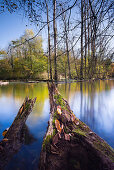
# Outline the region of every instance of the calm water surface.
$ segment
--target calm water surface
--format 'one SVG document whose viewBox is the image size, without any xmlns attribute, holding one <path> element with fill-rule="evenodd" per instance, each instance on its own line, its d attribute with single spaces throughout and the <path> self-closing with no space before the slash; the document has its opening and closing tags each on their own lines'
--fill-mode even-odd
<svg viewBox="0 0 114 170">
<path fill-rule="evenodd" d="M 5 169 L 8 170 L 17 170 L 15 169 L 22 170 L 26 169 L 28 170 L 37 169 L 38 165 L 38 162 L 40 154 L 43 137 L 45 134 L 48 123 L 49 118 L 50 107 L 49 104 L 47 83 L 37 83 L 33 84 L 21 83 L 11 83 L 4 86 L 0 86 L 0 141 L 3 137 L 2 136 L 2 131 L 11 125 L 19 109 L 24 100 L 25 96 L 33 97 L 37 97 L 37 101 L 34 107 L 33 111 L 28 118 L 26 124 L 26 136 L 25 141 L 22 145 L 20 149 L 13 157 L 8 164 Z M 58 85 L 58 88 L 63 97 L 68 101 L 73 111 L 78 118 L 84 122 L 96 133 L 105 140 L 114 148 L 114 135 L 113 131 L 114 127 L 114 80 L 104 80 L 106 81 L 85 82 L 81 83 L 79 82 L 75 83 L 61 84 Z"/>
</svg>

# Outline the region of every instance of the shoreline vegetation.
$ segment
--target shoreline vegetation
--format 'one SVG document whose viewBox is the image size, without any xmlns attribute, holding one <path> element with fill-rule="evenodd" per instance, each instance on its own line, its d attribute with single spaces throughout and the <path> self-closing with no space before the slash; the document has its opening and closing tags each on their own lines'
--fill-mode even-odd
<svg viewBox="0 0 114 170">
<path fill-rule="evenodd" d="M 59 83 L 67 83 L 82 82 L 96 81 L 99 80 L 114 80 L 114 77 L 109 77 L 111 78 L 98 78 L 84 79 L 80 80 L 82 79 L 74 79 L 60 80 L 57 81 L 45 79 L 12 79 L 8 80 L 10 79 L 2 80 L 4 79 L 0 80 L 0 85 L 6 85 L 10 83 L 11 82 L 20 82 L 29 83 L 33 83 L 48 82 L 54 82 L 58 84 Z"/>
<path fill-rule="evenodd" d="M 24 35 L 18 39 L 11 42 L 7 50 L 0 50 L 0 79 L 9 80 L 39 80 L 37 81 L 43 80 L 41 81 L 52 80 L 56 81 L 64 80 L 62 81 L 69 80 L 78 80 L 99 79 L 103 79 L 107 78 L 114 77 L 114 68 L 113 55 L 110 54 L 109 56 L 102 58 L 102 56 L 100 52 L 94 56 L 91 50 L 91 54 L 89 51 L 89 55 L 83 56 L 83 60 L 80 55 L 81 54 L 77 55 L 75 53 L 68 50 L 68 54 L 62 49 L 56 47 L 57 56 L 56 57 L 56 65 L 55 62 L 55 54 L 53 50 L 51 52 L 49 58 L 48 53 L 44 52 L 44 50 L 42 46 L 42 42 L 43 40 L 41 36 L 36 37 L 28 42 L 25 43 L 18 47 L 13 48 L 20 42 L 23 40 L 26 40 L 26 37 L 31 38 L 34 34 L 33 30 L 25 30 Z"/>
</svg>

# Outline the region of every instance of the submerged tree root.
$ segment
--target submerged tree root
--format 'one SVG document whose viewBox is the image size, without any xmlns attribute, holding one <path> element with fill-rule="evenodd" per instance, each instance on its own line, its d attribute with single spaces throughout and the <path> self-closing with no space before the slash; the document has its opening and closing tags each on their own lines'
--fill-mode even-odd
<svg viewBox="0 0 114 170">
<path fill-rule="evenodd" d="M 93 132 L 91 130 L 88 126 L 78 119 L 75 116 L 70 108 L 70 107 L 66 100 L 64 100 L 53 83 L 49 83 L 51 84 L 48 84 L 50 103 L 50 113 L 51 111 L 50 117 L 49 124 L 46 135 L 45 135 L 42 147 L 39 164 L 39 169 L 42 170 L 112 170 L 114 167 L 114 152 L 112 148 L 102 139 Z"/>
</svg>

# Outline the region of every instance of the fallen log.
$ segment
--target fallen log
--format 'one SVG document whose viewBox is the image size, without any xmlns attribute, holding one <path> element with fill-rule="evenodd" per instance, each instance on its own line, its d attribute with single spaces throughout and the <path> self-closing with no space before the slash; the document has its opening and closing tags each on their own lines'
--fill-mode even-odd
<svg viewBox="0 0 114 170">
<path fill-rule="evenodd" d="M 58 91 L 54 83 L 49 84 L 48 82 L 49 95 L 50 103 L 50 118 L 49 123 L 46 134 L 43 141 L 39 164 L 39 170 L 112 170 L 114 167 L 114 150 L 101 138 L 97 135 L 85 124 L 74 115 L 67 101 L 63 99 L 59 92 Z"/>
<path fill-rule="evenodd" d="M 25 132 L 27 128 L 25 125 L 25 123 L 27 119 L 33 108 L 34 104 L 36 100 L 36 98 L 32 99 L 30 99 L 27 97 L 26 96 L 25 100 L 22 105 L 18 112 L 17 117 L 16 115 L 15 119 L 10 127 L 7 132 L 4 133 L 5 135 L 2 141 L 0 141 L 0 170 L 4 168 L 7 164 L 8 162 L 15 153 L 19 150 L 21 146 L 24 142 L 25 140 L 24 138 Z"/>
</svg>

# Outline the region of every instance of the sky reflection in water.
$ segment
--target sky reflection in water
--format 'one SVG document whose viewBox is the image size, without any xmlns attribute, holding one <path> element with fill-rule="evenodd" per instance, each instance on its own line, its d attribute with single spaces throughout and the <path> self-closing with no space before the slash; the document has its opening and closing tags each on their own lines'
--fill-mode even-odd
<svg viewBox="0 0 114 170">
<path fill-rule="evenodd" d="M 38 165 L 38 159 L 40 154 L 41 146 L 48 124 L 50 107 L 49 105 L 48 92 L 47 84 L 45 83 L 32 84 L 22 83 L 11 83 L 5 86 L 0 86 L 0 139 L 2 139 L 2 133 L 4 129 L 10 126 L 14 119 L 25 97 L 26 96 L 33 97 L 37 97 L 37 101 L 33 110 L 33 111 L 28 118 L 26 124 L 29 130 L 30 135 L 32 135 L 34 139 L 32 143 L 28 141 L 28 143 L 23 145 L 20 150 L 11 160 L 6 169 L 16 169 L 17 166 L 20 169 L 36 169 Z M 69 103 L 73 111 L 78 118 L 83 121 L 96 133 L 101 137 L 107 141 L 114 148 L 114 135 L 113 131 L 114 127 L 114 80 L 104 80 L 106 81 L 86 82 L 80 83 L 58 84 L 58 88 L 60 92 L 63 96 Z"/>
</svg>

